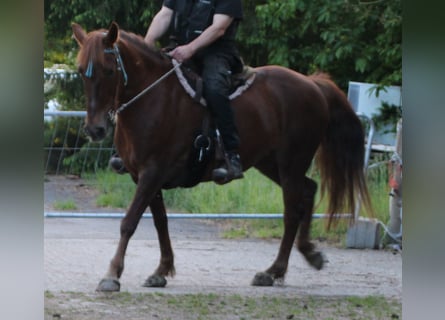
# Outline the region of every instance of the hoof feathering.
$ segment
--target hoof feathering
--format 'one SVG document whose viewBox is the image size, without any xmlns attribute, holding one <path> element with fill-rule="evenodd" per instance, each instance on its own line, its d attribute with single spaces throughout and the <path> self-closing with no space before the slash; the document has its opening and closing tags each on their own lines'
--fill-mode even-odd
<svg viewBox="0 0 445 320">
<path fill-rule="evenodd" d="M 256 286 L 273 286 L 274 282 L 273 276 L 265 272 L 260 272 L 258 273 L 257 273 L 251 283 L 251 285 Z"/>
<path fill-rule="evenodd" d="M 167 283 L 167 281 L 165 277 L 158 275 L 151 275 L 151 276 L 147 278 L 143 285 L 145 287 L 165 287 Z"/>
<path fill-rule="evenodd" d="M 116 292 L 120 291 L 120 284 L 118 280 L 116 279 L 102 279 L 96 289 L 96 291 L 105 292 Z"/>
</svg>

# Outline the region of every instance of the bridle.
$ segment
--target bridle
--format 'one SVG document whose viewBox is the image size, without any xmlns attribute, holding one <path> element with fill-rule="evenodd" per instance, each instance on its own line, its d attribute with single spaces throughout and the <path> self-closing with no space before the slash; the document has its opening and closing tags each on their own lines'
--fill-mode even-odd
<svg viewBox="0 0 445 320">
<path fill-rule="evenodd" d="M 116 43 L 115 42 L 112 49 L 105 49 L 104 52 L 107 53 L 112 53 L 114 54 L 116 59 L 117 69 L 118 71 L 122 72 L 122 73 L 124 80 L 124 86 L 126 86 L 128 82 L 128 75 L 127 75 L 119 49 Z"/>
<path fill-rule="evenodd" d="M 126 86 L 128 82 L 128 76 L 125 69 L 122 58 L 120 54 L 119 49 L 116 43 L 115 43 L 113 47 L 114 48 L 108 48 L 104 49 L 104 53 L 113 53 L 115 56 L 116 60 L 117 70 L 121 72 L 123 76 L 124 80 L 124 85 Z M 93 73 L 93 63 L 91 57 L 88 63 L 87 68 L 85 72 L 85 77 L 90 78 L 92 77 Z"/>
<path fill-rule="evenodd" d="M 170 70 L 165 73 L 158 79 L 154 82 L 148 86 L 127 102 L 123 104 L 116 109 L 111 109 L 108 113 L 110 118 L 114 123 L 118 114 L 120 113 L 128 107 L 138 99 L 149 91 L 161 82 L 183 64 L 176 61 L 177 60 L 172 59 L 174 66 Z M 122 73 L 124 81 L 124 86 L 128 85 L 128 76 L 117 44 L 115 43 L 112 48 L 108 48 L 104 49 L 104 53 L 110 53 L 114 54 L 116 61 L 117 70 Z M 85 76 L 89 78 L 92 76 L 93 68 L 93 64 L 91 58 L 85 72 Z"/>
</svg>

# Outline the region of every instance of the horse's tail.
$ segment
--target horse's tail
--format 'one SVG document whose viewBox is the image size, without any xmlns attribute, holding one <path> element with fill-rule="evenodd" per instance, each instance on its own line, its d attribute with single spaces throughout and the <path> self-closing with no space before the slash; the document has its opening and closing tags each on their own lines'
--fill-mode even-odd
<svg viewBox="0 0 445 320">
<path fill-rule="evenodd" d="M 329 118 L 328 128 L 317 154 L 316 163 L 321 175 L 321 195 L 329 194 L 329 204 L 327 210 L 329 215 L 328 228 L 335 217 L 335 213 L 348 212 L 354 213 L 358 201 L 361 201 L 368 213 L 373 215 L 373 211 L 365 177 L 364 166 L 364 158 L 365 154 L 364 143 L 364 131 L 361 122 L 341 89 L 325 74 L 316 74 L 310 76 L 320 88 L 324 95 L 329 105 Z"/>
</svg>

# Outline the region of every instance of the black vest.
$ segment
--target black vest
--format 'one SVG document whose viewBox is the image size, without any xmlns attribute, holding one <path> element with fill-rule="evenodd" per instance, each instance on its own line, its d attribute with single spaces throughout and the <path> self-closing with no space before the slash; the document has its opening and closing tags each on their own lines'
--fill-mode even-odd
<svg viewBox="0 0 445 320">
<path fill-rule="evenodd" d="M 174 10 L 174 17 L 172 20 L 173 35 L 177 43 L 181 45 L 189 43 L 199 36 L 204 30 L 212 24 L 213 16 L 215 12 L 215 0 L 177 0 L 175 9 Z"/>
</svg>

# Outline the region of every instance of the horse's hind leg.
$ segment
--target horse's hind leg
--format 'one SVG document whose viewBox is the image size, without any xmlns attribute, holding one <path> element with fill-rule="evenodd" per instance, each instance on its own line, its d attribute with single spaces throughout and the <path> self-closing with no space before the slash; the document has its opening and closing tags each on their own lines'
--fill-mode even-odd
<svg viewBox="0 0 445 320">
<path fill-rule="evenodd" d="M 323 256 L 320 252 L 314 250 L 315 248 L 314 244 L 310 242 L 310 228 L 312 220 L 313 209 L 314 203 L 314 199 L 317 188 L 316 182 L 309 178 L 305 177 L 305 184 L 303 196 L 303 200 L 300 208 L 301 212 L 301 218 L 299 230 L 296 244 L 298 249 L 303 255 L 311 266 L 320 271 L 323 267 L 325 260 Z"/>
<path fill-rule="evenodd" d="M 148 277 L 143 286 L 150 287 L 164 287 L 167 283 L 165 276 L 174 276 L 175 272 L 173 251 L 171 245 L 168 229 L 168 223 L 166 211 L 162 196 L 162 192 L 160 190 L 150 204 L 150 208 L 153 216 L 155 226 L 157 231 L 160 248 L 161 256 L 159 265 L 155 272 L 150 276 Z"/>
<path fill-rule="evenodd" d="M 301 211 L 298 207 L 302 199 L 304 183 L 302 178 L 298 179 L 287 176 L 284 175 L 280 182 L 283 190 L 283 195 L 285 208 L 284 217 L 284 232 L 277 257 L 271 266 L 264 272 L 257 273 L 252 281 L 252 285 L 259 286 L 272 286 L 275 280 L 284 278 L 284 276 L 287 270 L 289 257 L 293 246 L 301 217 L 300 218 Z"/>
</svg>

